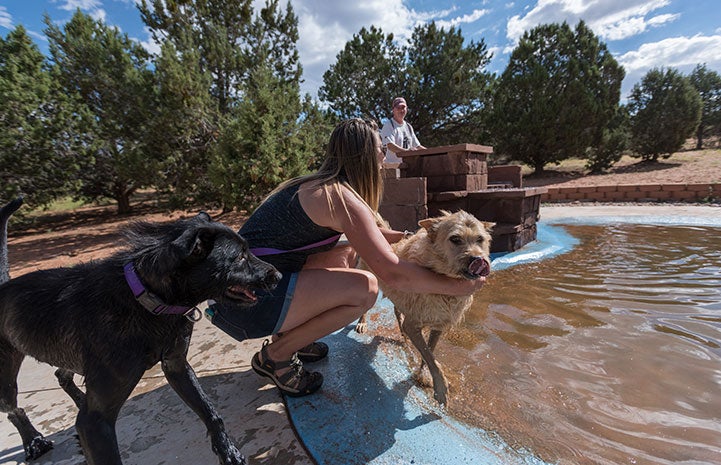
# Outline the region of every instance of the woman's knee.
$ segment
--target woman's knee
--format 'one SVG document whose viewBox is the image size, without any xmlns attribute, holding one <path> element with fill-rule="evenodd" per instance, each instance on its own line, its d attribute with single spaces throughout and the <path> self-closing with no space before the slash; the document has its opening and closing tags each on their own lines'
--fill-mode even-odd
<svg viewBox="0 0 721 465">
<path fill-rule="evenodd" d="M 362 308 L 362 313 L 373 307 L 377 299 L 379 292 L 379 286 L 377 278 L 373 273 L 363 270 L 359 271 L 364 280 L 364 286 L 358 288 L 363 290 L 361 297 L 362 301 L 360 305 Z"/>
</svg>

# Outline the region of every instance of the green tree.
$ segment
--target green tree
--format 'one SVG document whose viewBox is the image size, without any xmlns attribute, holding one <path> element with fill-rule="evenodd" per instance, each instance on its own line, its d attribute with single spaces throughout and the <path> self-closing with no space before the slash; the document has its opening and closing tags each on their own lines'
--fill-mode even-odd
<svg viewBox="0 0 721 465">
<path fill-rule="evenodd" d="M 490 88 L 493 78 L 485 69 L 491 57 L 483 41 L 464 44 L 461 30 L 453 27 L 447 30 L 431 23 L 416 27 L 410 40 L 405 45 L 397 44 L 393 34 L 384 34 L 380 28 L 363 29 L 348 42 L 324 76 L 319 96 L 340 118 L 357 117 L 370 117 L 380 122 L 390 116 L 390 103 L 395 96 L 404 96 L 412 109 L 409 119 L 425 146 L 484 140 L 484 113 L 490 100 Z"/>
<path fill-rule="evenodd" d="M 601 144 L 605 129 L 616 113 L 624 71 L 597 36 L 581 20 L 574 30 L 565 23 L 541 25 L 525 33 L 512 53 L 510 60 L 499 81 L 493 104 L 493 137 L 497 151 L 532 166 L 537 174 L 542 172 L 547 164 L 556 163 L 569 158 L 583 156 L 589 147 L 597 147 Z"/>
<path fill-rule="evenodd" d="M 413 126 L 424 146 L 446 145 L 462 142 L 483 142 L 486 137 L 484 115 L 487 111 L 491 95 L 490 91 L 493 78 L 485 69 L 492 58 L 483 40 L 465 43 L 460 29 L 452 27 L 447 30 L 436 26 L 435 21 L 416 27 L 406 49 L 407 63 L 407 74 L 402 83 L 405 87 L 401 94 L 405 95 L 413 111 L 410 117 Z"/>
<path fill-rule="evenodd" d="M 142 17 L 157 41 L 173 46 L 167 47 L 166 68 L 176 70 L 162 79 L 171 77 L 189 91 L 195 100 L 191 102 L 177 101 L 174 105 L 182 105 L 185 111 L 201 108 L 203 128 L 182 130 L 186 141 L 191 134 L 193 146 L 167 153 L 168 160 L 173 160 L 174 173 L 168 176 L 168 189 L 173 189 L 175 198 L 181 200 L 186 198 L 222 204 L 226 208 L 247 208 L 253 205 L 278 181 L 295 174 L 315 156 L 317 149 L 302 151 L 294 144 L 303 106 L 300 99 L 300 79 L 302 72 L 296 46 L 298 38 L 297 19 L 290 4 L 281 10 L 278 0 L 268 0 L 256 15 L 251 0 L 222 0 L 186 1 L 143 0 L 139 6 Z M 205 84 L 212 104 L 208 105 L 196 92 Z M 181 73 L 185 66 L 189 73 Z M 173 121 L 170 113 L 166 121 Z"/>
<path fill-rule="evenodd" d="M 712 134 L 721 134 L 721 76 L 714 71 L 710 70 L 704 65 L 697 65 L 690 75 L 689 78 L 695 89 L 699 92 L 702 102 L 702 110 L 701 119 L 696 132 L 696 148 L 699 150 L 703 148 L 703 142 L 705 138 Z"/>
<path fill-rule="evenodd" d="M 143 21 L 150 29 L 152 37 L 160 43 L 171 42 L 179 54 L 192 53 L 199 61 L 199 71 L 211 75 L 210 92 L 217 104 L 220 114 L 227 115 L 242 98 L 241 90 L 253 69 L 263 60 L 271 60 L 271 67 L 275 75 L 282 81 L 298 83 L 302 72 L 296 47 L 298 35 L 296 17 L 289 2 L 284 13 L 279 7 L 278 0 L 269 0 L 255 17 L 252 0 L 205 0 L 201 1 L 179 0 L 168 2 L 164 0 L 142 0 L 138 7 Z"/>
<path fill-rule="evenodd" d="M 183 54 L 179 54 L 172 42 L 165 42 L 161 48 L 161 53 L 155 62 L 155 84 L 159 103 L 157 111 L 150 121 L 146 146 L 150 154 L 158 160 L 157 176 L 154 183 L 160 191 L 166 194 L 171 207 L 181 207 L 198 193 L 210 189 L 206 175 L 209 149 L 216 142 L 219 130 L 219 121 L 218 109 L 209 92 L 211 77 L 200 70 L 198 52 L 189 51 Z"/>
<path fill-rule="evenodd" d="M 362 28 L 345 46 L 337 55 L 336 60 L 324 74 L 323 83 L 318 92 L 319 99 L 327 103 L 332 111 L 342 119 L 354 117 L 367 117 L 379 122 L 389 114 L 389 109 L 392 98 L 405 92 L 406 67 L 402 48 L 395 44 L 393 34 L 384 35 L 381 29 L 370 25 L 370 29 Z"/>
<path fill-rule="evenodd" d="M 17 26 L 4 40 L 0 38 L 0 127 L 0 197 L 6 200 L 25 193 L 27 206 L 33 207 L 46 205 L 52 201 L 71 192 L 72 183 L 82 167 L 82 150 L 88 143 L 80 129 L 90 121 L 81 109 L 73 108 L 72 103 L 58 87 L 46 68 L 45 58 L 27 34 L 23 26 Z"/>
<path fill-rule="evenodd" d="M 270 66 L 262 65 L 250 76 L 244 94 L 244 99 L 222 127 L 217 144 L 213 147 L 212 158 L 207 177 L 218 190 L 218 197 L 225 209 L 232 207 L 249 210 L 255 207 L 264 196 L 284 180 L 307 173 L 315 161 L 316 148 L 300 135 L 305 131 L 318 130 L 323 128 L 302 128 L 296 118 L 301 111 L 301 103 L 296 96 L 298 92 L 293 83 L 285 82 L 274 76 Z"/>
<path fill-rule="evenodd" d="M 599 143 L 592 147 L 588 147 L 586 168 L 592 173 L 597 174 L 606 171 L 622 158 L 629 145 L 630 131 L 630 125 L 628 109 L 624 104 L 618 107 L 617 112 L 604 130 Z"/>
<path fill-rule="evenodd" d="M 152 90 L 153 74 L 149 67 L 149 56 L 143 47 L 119 32 L 117 28 L 110 28 L 101 21 L 96 21 L 78 9 L 69 22 L 61 29 L 46 16 L 45 21 L 54 74 L 63 88 L 71 95 L 77 95 L 79 100 L 94 116 L 95 124 L 86 130 L 96 139 L 92 168 L 82 171 L 79 177 L 80 187 L 79 195 L 88 200 L 111 198 L 118 203 L 118 213 L 131 212 L 130 197 L 137 189 L 153 184 L 155 169 L 155 161 L 147 155 L 145 145 L 148 123 L 155 108 L 155 100 Z"/>
<path fill-rule="evenodd" d="M 659 157 L 667 158 L 680 149 L 688 137 L 692 136 L 700 121 L 702 106 L 701 98 L 689 79 L 673 68 L 654 68 L 645 75 L 640 83 L 634 85 L 630 95 L 628 105 L 631 116 L 631 148 L 645 161 L 657 161 Z"/>
</svg>

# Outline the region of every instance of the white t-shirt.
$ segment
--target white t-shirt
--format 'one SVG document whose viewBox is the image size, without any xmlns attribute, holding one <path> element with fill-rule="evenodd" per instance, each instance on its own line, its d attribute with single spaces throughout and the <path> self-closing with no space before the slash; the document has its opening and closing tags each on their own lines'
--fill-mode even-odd
<svg viewBox="0 0 721 465">
<path fill-rule="evenodd" d="M 381 140 L 383 145 L 393 143 L 400 147 L 411 149 L 415 148 L 421 145 L 415 134 L 411 125 L 405 121 L 401 124 L 397 123 L 393 118 L 389 118 L 383 126 L 381 130 Z M 386 148 L 385 162 L 395 163 L 403 161 L 390 148 Z"/>
</svg>

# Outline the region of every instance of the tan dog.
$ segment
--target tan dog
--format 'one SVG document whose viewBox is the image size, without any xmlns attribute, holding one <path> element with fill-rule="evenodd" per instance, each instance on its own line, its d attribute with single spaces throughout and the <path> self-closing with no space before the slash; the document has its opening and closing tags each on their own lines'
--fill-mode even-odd
<svg viewBox="0 0 721 465">
<path fill-rule="evenodd" d="M 476 279 L 490 273 L 490 230 L 495 223 L 482 222 L 472 215 L 462 210 L 454 213 L 443 211 L 441 216 L 420 221 L 421 229 L 415 234 L 394 244 L 393 249 L 400 258 L 417 263 L 438 273 L 455 278 Z M 393 302 L 401 331 L 407 336 L 419 352 L 432 377 L 435 399 L 442 404 L 447 404 L 448 383 L 433 353 L 442 333 L 460 322 L 473 301 L 473 296 L 456 296 L 412 293 L 390 288 L 380 281 L 382 293 Z M 358 332 L 365 332 L 365 314 L 355 327 Z M 428 340 L 423 336 L 424 328 L 430 330 Z M 423 362 L 419 369 L 419 375 L 423 367 Z"/>
</svg>

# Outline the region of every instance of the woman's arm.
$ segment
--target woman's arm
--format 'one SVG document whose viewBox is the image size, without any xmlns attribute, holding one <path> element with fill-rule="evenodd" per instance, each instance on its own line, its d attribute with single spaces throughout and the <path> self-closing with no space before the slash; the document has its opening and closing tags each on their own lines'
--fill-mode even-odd
<svg viewBox="0 0 721 465">
<path fill-rule="evenodd" d="M 356 195 L 342 187 L 343 198 L 331 189 L 329 194 L 334 214 L 328 208 L 329 203 L 321 187 L 310 195 L 301 196 L 301 204 L 311 219 L 318 224 L 344 232 L 350 243 L 370 268 L 386 285 L 411 292 L 456 295 L 469 295 L 480 289 L 485 281 L 485 277 L 474 280 L 456 279 L 441 275 L 408 261 L 402 260 L 396 255 L 386 238 L 375 222 L 375 217 L 364 203 Z"/>
</svg>

